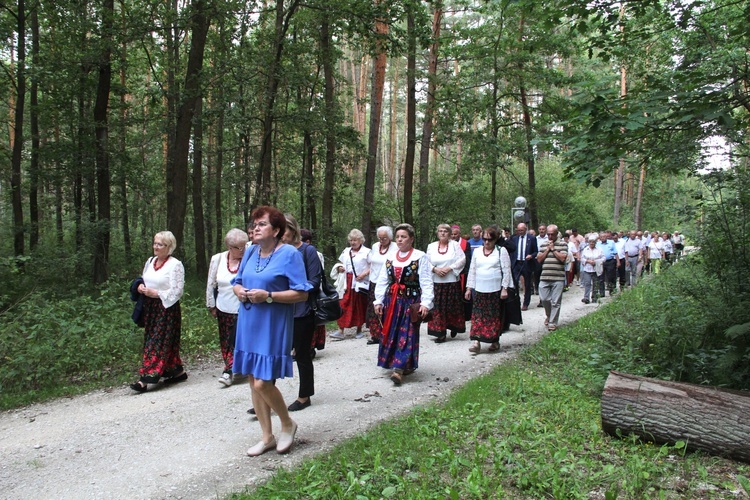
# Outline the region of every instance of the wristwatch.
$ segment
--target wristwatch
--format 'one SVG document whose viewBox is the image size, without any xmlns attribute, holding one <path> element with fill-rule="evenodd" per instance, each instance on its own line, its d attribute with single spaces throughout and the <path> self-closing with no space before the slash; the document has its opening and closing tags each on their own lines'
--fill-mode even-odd
<svg viewBox="0 0 750 500">
<path fill-rule="evenodd" d="M 269 291 L 266 300 L 267 303 L 273 303 L 272 292 Z"/>
</svg>

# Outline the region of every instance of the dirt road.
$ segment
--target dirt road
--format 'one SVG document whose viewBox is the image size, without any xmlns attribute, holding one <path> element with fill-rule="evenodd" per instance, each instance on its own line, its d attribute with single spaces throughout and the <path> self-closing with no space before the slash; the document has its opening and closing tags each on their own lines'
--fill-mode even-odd
<svg viewBox="0 0 750 500">
<path fill-rule="evenodd" d="M 187 367 L 190 376 L 187 382 L 137 394 L 125 386 L 0 413 L 0 497 L 7 499 L 152 499 L 173 498 L 194 499 L 217 498 L 264 480 L 280 466 L 292 466 L 304 458 L 326 450 L 342 440 L 365 431 L 374 424 L 418 405 L 425 405 L 445 397 L 451 390 L 514 356 L 524 346 L 535 342 L 545 334 L 543 309 L 535 307 L 538 299 L 535 295 L 521 326 L 515 326 L 501 338 L 501 352 L 470 354 L 467 333 L 442 344 L 434 344 L 422 328 L 419 369 L 400 387 L 394 387 L 386 371 L 376 367 L 377 345 L 366 345 L 366 339 L 331 341 L 315 360 L 316 393 L 309 408 L 292 414 L 299 426 L 295 446 L 289 455 L 281 456 L 272 451 L 258 458 L 246 457 L 245 450 L 261 438 L 257 421 L 247 414 L 251 392 L 246 384 L 224 388 L 216 381 L 221 372 L 219 364 L 203 368 Z M 581 304 L 582 290 L 576 286 L 564 294 L 560 324 L 568 323 L 594 310 L 598 306 Z M 296 378 L 277 382 L 288 404 L 295 400 L 298 387 Z M 273 419 L 278 433 L 278 419 Z"/>
</svg>

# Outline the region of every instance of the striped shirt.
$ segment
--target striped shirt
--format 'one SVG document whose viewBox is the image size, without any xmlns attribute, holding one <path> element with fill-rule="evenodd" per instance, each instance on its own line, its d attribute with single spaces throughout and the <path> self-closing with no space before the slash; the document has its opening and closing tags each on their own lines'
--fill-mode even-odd
<svg viewBox="0 0 750 500">
<path fill-rule="evenodd" d="M 543 281 L 566 281 L 565 268 L 565 258 L 563 258 L 562 262 L 556 258 L 554 252 L 550 251 L 543 262 L 541 263 L 542 267 L 540 278 Z M 567 257 L 568 246 L 562 238 L 555 241 L 555 251 Z M 540 254 L 545 252 L 549 242 L 545 242 L 539 250 Z"/>
</svg>

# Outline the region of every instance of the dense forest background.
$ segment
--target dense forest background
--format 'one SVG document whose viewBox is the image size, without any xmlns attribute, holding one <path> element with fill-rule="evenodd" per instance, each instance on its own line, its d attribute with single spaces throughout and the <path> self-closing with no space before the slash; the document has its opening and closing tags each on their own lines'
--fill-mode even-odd
<svg viewBox="0 0 750 500">
<path fill-rule="evenodd" d="M 420 246 L 431 240 L 437 222 L 511 225 L 512 201 L 521 194 L 528 199 L 530 223 L 551 222 L 585 231 L 604 228 L 679 229 L 695 236 L 710 192 L 707 167 L 721 163 L 720 175 L 746 167 L 748 4 L 738 1 L 558 1 L 275 0 L 237 2 L 229 0 L 19 0 L 5 4 L 0 16 L 1 50 L 0 114 L 8 124 L 0 132 L 0 249 L 4 276 L 28 270 L 38 258 L 62 277 L 103 284 L 110 276 L 136 273 L 149 253 L 152 234 L 165 228 L 174 232 L 189 273 L 204 277 L 209 256 L 223 247 L 223 236 L 230 227 L 245 227 L 252 207 L 269 202 L 295 214 L 329 256 L 339 252 L 349 228 L 360 227 L 368 236 L 382 223 L 412 222 L 417 228 Z"/>
</svg>

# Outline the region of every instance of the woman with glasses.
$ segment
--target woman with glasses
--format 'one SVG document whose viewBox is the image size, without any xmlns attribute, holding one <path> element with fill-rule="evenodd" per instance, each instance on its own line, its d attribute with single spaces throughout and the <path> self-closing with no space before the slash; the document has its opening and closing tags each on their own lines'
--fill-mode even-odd
<svg viewBox="0 0 750 500">
<path fill-rule="evenodd" d="M 370 249 L 364 246 L 365 237 L 359 229 L 352 229 L 348 236 L 349 247 L 345 248 L 339 258 L 336 266 L 339 273 L 346 273 L 346 286 L 344 295 L 340 302 L 343 313 L 338 322 L 339 331 L 328 335 L 332 338 L 340 340 L 345 338 L 344 328 L 356 327 L 356 339 L 363 338 L 362 328 L 366 321 L 366 315 L 368 304 L 370 266 L 367 259 Z"/>
<path fill-rule="evenodd" d="M 419 318 L 425 318 L 433 305 L 433 283 L 430 263 L 425 253 L 413 248 L 415 233 L 413 227 L 408 224 L 400 224 L 395 231 L 395 241 L 398 249 L 386 263 L 379 275 L 376 287 L 375 311 L 381 318 L 383 324 L 378 356 L 378 366 L 393 370 L 390 377 L 395 385 L 401 385 L 404 376 L 410 374 L 418 367 L 420 322 L 412 322 L 411 306 L 416 307 Z"/>
<path fill-rule="evenodd" d="M 208 275 L 206 294 L 206 304 L 213 317 L 217 319 L 221 352 L 224 363 L 224 372 L 218 380 L 223 386 L 228 387 L 232 385 L 233 378 L 232 371 L 236 321 L 240 304 L 233 291 L 231 282 L 237 274 L 248 240 L 247 232 L 234 228 L 226 234 L 225 239 L 226 251 L 215 254 L 211 260 Z"/>
<path fill-rule="evenodd" d="M 467 280 L 466 300 L 470 300 L 474 291 L 470 338 L 473 342 L 469 350 L 475 354 L 480 352 L 482 342 L 490 344 L 489 351 L 498 351 L 500 347 L 499 340 L 504 328 L 504 312 L 503 301 L 508 298 L 508 289 L 513 287 L 509 254 L 505 247 L 495 245 L 499 235 L 499 231 L 495 227 L 491 226 L 483 232 L 483 246 L 474 250 Z"/>
<path fill-rule="evenodd" d="M 375 288 L 378 277 L 386 261 L 393 258 L 393 254 L 398 248 L 393 240 L 393 229 L 389 226 L 380 226 L 376 232 L 379 241 L 374 244 L 368 255 L 368 262 L 370 266 L 368 308 L 367 307 L 366 321 L 369 331 L 370 339 L 368 339 L 367 344 L 372 345 L 379 343 L 382 333 L 381 319 L 375 312 L 374 306 L 375 294 Z"/>
<path fill-rule="evenodd" d="M 434 287 L 434 299 L 433 318 L 428 324 L 428 335 L 436 337 L 435 342 L 440 343 L 445 342 L 449 330 L 452 339 L 459 333 L 465 333 L 464 305 L 461 297 L 462 292 L 459 277 L 466 263 L 465 253 L 461 249 L 459 243 L 451 239 L 451 227 L 447 224 L 439 224 L 436 231 L 438 240 L 429 244 L 426 253 L 430 261 Z"/>
<path fill-rule="evenodd" d="M 143 308 L 144 336 L 143 360 L 139 373 L 141 378 L 130 386 L 134 391 L 142 393 L 147 391 L 148 384 L 156 384 L 163 376 L 165 384 L 181 382 L 187 380 L 188 376 L 183 367 L 180 355 L 181 317 L 180 299 L 184 290 L 184 268 L 182 262 L 171 256 L 177 245 L 174 235 L 169 231 L 163 231 L 156 234 L 153 241 L 153 257 L 146 262 L 142 275 L 143 283 L 137 287 L 137 291 L 144 296 Z"/>
<path fill-rule="evenodd" d="M 258 456 L 273 448 L 279 453 L 286 453 L 291 449 L 298 425 L 291 419 L 284 398 L 275 384 L 276 379 L 293 376 L 293 359 L 291 355 L 294 327 L 294 303 L 307 301 L 308 291 L 312 288 L 307 279 L 302 255 L 293 246 L 282 243 L 281 239 L 286 230 L 286 217 L 277 208 L 261 205 L 252 212 L 253 228 L 253 245 L 246 250 L 237 275 L 232 282 L 235 295 L 242 304 L 238 316 L 233 371 L 242 375 L 247 375 L 252 392 L 253 407 L 262 431 L 261 440 L 246 451 L 249 456 Z M 281 423 L 281 431 L 277 440 L 273 433 L 271 417 L 271 409 L 277 414 Z"/>
</svg>

